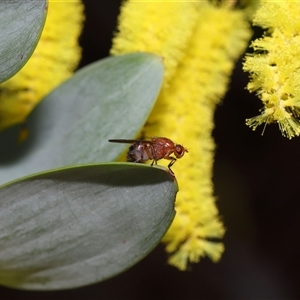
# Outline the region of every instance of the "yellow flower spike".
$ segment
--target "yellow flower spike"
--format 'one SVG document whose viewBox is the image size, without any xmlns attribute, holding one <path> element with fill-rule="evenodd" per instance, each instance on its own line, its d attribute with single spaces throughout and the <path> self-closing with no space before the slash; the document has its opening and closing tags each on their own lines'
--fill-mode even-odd
<svg viewBox="0 0 300 300">
<path fill-rule="evenodd" d="M 9 80 L 0 85 L 0 130 L 25 121 L 28 115 L 44 96 L 66 79 L 71 76 L 79 61 L 81 56 L 81 50 L 78 44 L 78 38 L 81 32 L 83 23 L 83 5 L 80 0 L 68 0 L 62 1 L 54 0 L 50 0 L 48 4 L 48 13 L 44 29 L 39 42 L 32 56 L 24 67 L 14 76 Z"/>
<path fill-rule="evenodd" d="M 134 51 L 146 51 L 160 54 L 164 59 L 167 77 L 155 106 L 143 130 L 144 136 L 165 136 L 185 146 L 190 151 L 172 167 L 180 186 L 180 190 L 175 204 L 176 214 L 175 220 L 163 239 L 167 252 L 171 253 L 169 263 L 181 270 L 186 270 L 188 262 L 198 262 L 201 257 L 208 256 L 214 261 L 219 261 L 225 246 L 220 241 L 226 231 L 219 217 L 213 194 L 212 177 L 213 155 L 215 146 L 211 135 L 213 127 L 214 108 L 224 94 L 234 65 L 234 60 L 244 51 L 251 34 L 247 23 L 241 11 L 233 11 L 227 6 L 217 7 L 205 1 L 163 3 L 165 4 L 147 3 L 147 11 L 144 3 L 137 3 L 133 1 L 127 1 L 123 6 L 120 17 L 119 32 L 113 42 L 112 54 L 121 54 Z M 161 24 L 157 17 L 163 18 L 163 24 L 168 28 L 160 36 Z M 137 21 L 133 20 L 135 16 L 144 24 L 139 26 Z M 187 22 L 178 22 L 178 17 L 183 18 Z M 183 4 L 186 9 L 183 17 L 182 8 Z M 168 12 L 161 12 L 163 7 Z M 176 9 L 180 16 L 176 17 Z M 184 44 L 177 42 L 185 40 Z M 173 14 L 167 13 L 172 10 Z"/>
<path fill-rule="evenodd" d="M 121 8 L 121 13 L 119 19 L 122 32 L 113 39 L 113 45 L 111 50 L 111 54 L 116 54 L 143 51 L 150 51 L 160 55 L 164 58 L 164 62 L 166 66 L 165 75 L 165 84 L 173 74 L 177 67 L 180 57 L 184 56 L 184 51 L 187 46 L 187 42 L 191 35 L 196 22 L 197 14 L 197 3 L 187 2 L 146 1 L 136 1 L 132 0 L 127 2 Z M 162 48 L 162 40 L 164 40 L 164 44 Z"/>
<path fill-rule="evenodd" d="M 298 1 L 262 1 L 262 4 L 256 13 L 253 21 L 254 24 L 269 29 L 266 35 L 262 38 L 256 40 L 250 45 L 254 48 L 255 54 L 247 55 L 244 65 L 244 70 L 250 73 L 251 80 L 247 86 L 249 92 L 256 92 L 258 96 L 262 101 L 264 106 L 261 115 L 246 120 L 246 124 L 254 130 L 261 124 L 266 123 L 277 122 L 282 133 L 286 137 L 290 138 L 300 135 L 300 123 L 299 119 L 300 109 L 300 71 L 298 65 L 300 58 L 300 19 L 299 21 L 300 7 Z"/>
</svg>

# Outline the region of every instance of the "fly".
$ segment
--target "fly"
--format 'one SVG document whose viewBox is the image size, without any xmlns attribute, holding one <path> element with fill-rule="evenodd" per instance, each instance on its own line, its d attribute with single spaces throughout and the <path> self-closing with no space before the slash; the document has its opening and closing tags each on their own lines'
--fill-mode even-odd
<svg viewBox="0 0 300 300">
<path fill-rule="evenodd" d="M 162 159 L 166 159 L 170 160 L 168 167 L 171 173 L 174 174 L 171 168 L 178 158 L 181 158 L 185 152 L 189 153 L 187 149 L 181 145 L 175 143 L 171 140 L 165 137 L 154 137 L 148 140 L 140 140 L 118 139 L 110 139 L 109 142 L 122 143 L 132 143 L 127 153 L 127 160 L 130 162 L 142 163 L 148 160 L 152 160 L 151 166 L 155 163 L 156 165 L 158 160 Z"/>
</svg>

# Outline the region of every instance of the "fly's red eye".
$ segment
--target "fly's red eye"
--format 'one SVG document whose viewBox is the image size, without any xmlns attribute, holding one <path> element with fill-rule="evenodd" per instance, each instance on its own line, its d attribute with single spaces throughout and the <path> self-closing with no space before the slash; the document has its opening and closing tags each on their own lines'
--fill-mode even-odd
<svg viewBox="0 0 300 300">
<path fill-rule="evenodd" d="M 179 155 L 181 153 L 183 149 L 182 148 L 181 146 L 176 146 L 176 151 Z"/>
<path fill-rule="evenodd" d="M 184 153 L 184 147 L 180 145 L 176 145 L 175 149 L 175 153 L 176 157 L 182 157 Z"/>
</svg>

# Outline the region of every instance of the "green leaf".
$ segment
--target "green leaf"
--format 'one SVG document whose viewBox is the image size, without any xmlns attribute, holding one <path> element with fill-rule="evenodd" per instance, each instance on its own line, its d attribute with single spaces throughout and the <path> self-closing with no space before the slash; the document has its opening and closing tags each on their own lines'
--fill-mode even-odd
<svg viewBox="0 0 300 300">
<path fill-rule="evenodd" d="M 25 64 L 32 54 L 40 38 L 46 17 L 47 11 L 47 0 L 40 0 L 38 1 L 0 1 L 0 83 L 8 79 L 18 72 Z"/>
<path fill-rule="evenodd" d="M 98 282 L 120 273 L 135 264 L 150 252 L 158 243 L 170 225 L 175 215 L 174 204 L 177 187 L 173 177 L 167 172 L 159 168 L 139 164 L 119 163 L 86 165 L 71 168 L 59 169 L 24 178 L 6 185 L 0 189 L 0 284 L 11 287 L 23 289 L 46 290 L 73 288 Z"/>
<path fill-rule="evenodd" d="M 20 179 L 0 187 L 0 284 L 17 288 L 46 290 L 72 288 L 89 284 L 111 277 L 127 269 L 146 255 L 160 240 L 169 226 L 174 216 L 174 203 L 177 187 L 173 177 L 164 169 L 135 164 L 97 164 L 96 161 L 109 161 L 117 158 L 127 145 L 119 145 L 108 143 L 109 138 L 134 138 L 144 124 L 154 104 L 160 89 L 163 77 L 163 67 L 161 58 L 152 54 L 136 53 L 102 60 L 81 70 L 46 97 L 30 116 L 28 120 L 29 139 L 21 145 L 16 145 L 19 127 L 11 128 L 0 135 L 0 178 L 3 183 L 36 172 L 45 172 Z M 64 169 L 44 171 L 62 166 Z M 91 165 L 77 165 L 87 163 Z"/>
<path fill-rule="evenodd" d="M 28 118 L 29 139 L 21 145 L 17 145 L 18 128 L 11 128 L 0 135 L 0 183 L 4 183 L 33 173 L 55 168 L 71 165 L 116 160 L 128 145 L 114 144 L 107 142 L 112 138 L 133 138 L 138 134 L 148 117 L 159 93 L 163 78 L 163 65 L 161 57 L 147 53 L 136 53 L 107 58 L 81 69 L 72 77 L 47 96 Z"/>
</svg>

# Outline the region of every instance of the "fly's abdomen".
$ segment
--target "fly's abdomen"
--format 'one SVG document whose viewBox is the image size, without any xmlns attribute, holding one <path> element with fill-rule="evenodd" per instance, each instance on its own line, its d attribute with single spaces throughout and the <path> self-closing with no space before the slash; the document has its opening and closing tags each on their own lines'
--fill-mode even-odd
<svg viewBox="0 0 300 300">
<path fill-rule="evenodd" d="M 127 155 L 127 160 L 131 162 L 141 162 L 141 163 L 150 159 L 152 159 L 153 156 L 152 153 L 151 145 L 143 143 L 135 142 L 129 149 Z"/>
</svg>

